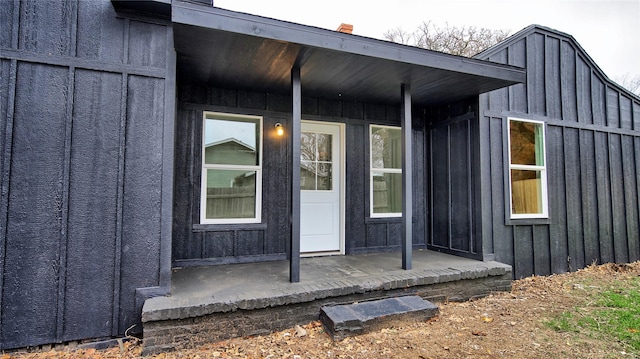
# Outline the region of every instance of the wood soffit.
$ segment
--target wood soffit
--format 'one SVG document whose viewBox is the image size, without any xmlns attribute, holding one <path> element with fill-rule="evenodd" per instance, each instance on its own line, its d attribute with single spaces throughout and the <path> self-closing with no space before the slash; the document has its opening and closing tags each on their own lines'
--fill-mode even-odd
<svg viewBox="0 0 640 359">
<path fill-rule="evenodd" d="M 480 60 L 450 55 L 380 40 L 237 12 L 174 0 L 172 4 L 172 17 L 177 63 L 178 80 L 187 82 L 207 84 L 211 86 L 277 93 L 290 93 L 292 67 L 297 64 L 301 70 L 302 90 L 305 96 L 317 96 L 326 98 L 394 104 L 400 104 L 402 83 L 410 86 L 414 105 L 439 105 L 475 96 L 479 94 L 526 81 L 525 72 L 522 68 Z"/>
</svg>

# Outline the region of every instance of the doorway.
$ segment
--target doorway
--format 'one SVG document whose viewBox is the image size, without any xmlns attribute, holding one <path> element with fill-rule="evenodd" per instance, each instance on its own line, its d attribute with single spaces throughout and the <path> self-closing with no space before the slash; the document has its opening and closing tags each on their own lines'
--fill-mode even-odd
<svg viewBox="0 0 640 359">
<path fill-rule="evenodd" d="M 344 167 L 344 124 L 334 123 L 303 121 L 301 125 L 301 163 L 300 186 L 301 190 L 300 221 L 300 248 L 301 254 L 307 256 L 337 254 L 344 254 L 344 188 L 345 184 Z"/>
</svg>

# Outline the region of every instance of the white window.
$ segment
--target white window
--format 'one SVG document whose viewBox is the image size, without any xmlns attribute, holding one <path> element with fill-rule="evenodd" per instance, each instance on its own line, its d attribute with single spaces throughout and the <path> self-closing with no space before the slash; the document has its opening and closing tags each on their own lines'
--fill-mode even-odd
<svg viewBox="0 0 640 359">
<path fill-rule="evenodd" d="M 401 128 L 397 127 L 374 125 L 370 125 L 370 217 L 400 217 L 402 214 L 402 141 Z"/>
<path fill-rule="evenodd" d="M 204 112 L 203 117 L 202 169 L 201 184 L 201 223 L 259 223 L 261 219 L 262 153 L 262 117 L 208 112 Z"/>
<path fill-rule="evenodd" d="M 509 134 L 508 139 L 509 156 L 510 204 L 511 218 L 548 218 L 547 185 L 545 143 L 545 122 L 528 120 L 509 118 L 508 123 Z"/>
</svg>

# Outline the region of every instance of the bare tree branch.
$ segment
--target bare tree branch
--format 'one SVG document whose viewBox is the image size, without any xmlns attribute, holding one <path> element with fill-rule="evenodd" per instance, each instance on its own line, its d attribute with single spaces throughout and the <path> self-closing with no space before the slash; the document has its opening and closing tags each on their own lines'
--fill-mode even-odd
<svg viewBox="0 0 640 359">
<path fill-rule="evenodd" d="M 471 57 L 480 52 L 485 50 L 508 37 L 510 31 L 504 30 L 493 30 L 485 28 L 478 28 L 474 26 L 466 27 L 467 26 L 459 27 L 451 26 L 447 23 L 444 27 L 439 27 L 431 21 L 427 21 L 422 23 L 413 33 L 408 33 L 399 27 L 388 31 L 384 34 L 385 39 L 391 41 L 423 48 L 462 56 Z"/>
<path fill-rule="evenodd" d="M 632 74 L 628 73 L 624 75 L 616 77 L 614 80 L 616 82 L 621 86 L 625 88 L 636 95 L 640 96 L 640 74 Z"/>
</svg>

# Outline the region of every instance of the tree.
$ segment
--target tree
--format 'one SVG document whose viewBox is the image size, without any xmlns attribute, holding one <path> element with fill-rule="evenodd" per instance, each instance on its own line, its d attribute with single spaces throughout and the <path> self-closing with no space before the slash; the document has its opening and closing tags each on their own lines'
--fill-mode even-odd
<svg viewBox="0 0 640 359">
<path fill-rule="evenodd" d="M 640 96 L 640 74 L 632 74 L 628 73 L 623 76 L 616 77 L 614 80 L 621 86 L 638 96 Z"/>
<path fill-rule="evenodd" d="M 423 48 L 467 57 L 471 57 L 481 52 L 503 40 L 509 36 L 509 30 L 493 30 L 486 28 L 478 28 L 474 26 L 465 26 L 461 27 L 451 26 L 447 23 L 444 27 L 440 27 L 429 21 L 421 24 L 415 32 L 409 33 L 401 28 L 397 28 L 389 30 L 383 34 L 384 38 L 390 41 Z"/>
</svg>

